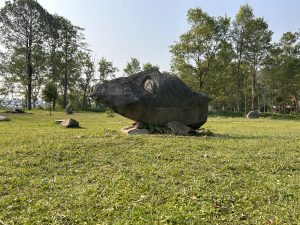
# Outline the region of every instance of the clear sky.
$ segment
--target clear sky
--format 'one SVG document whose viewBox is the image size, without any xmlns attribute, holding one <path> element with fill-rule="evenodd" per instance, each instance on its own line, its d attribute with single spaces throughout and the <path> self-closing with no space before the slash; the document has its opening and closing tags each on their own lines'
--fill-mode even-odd
<svg viewBox="0 0 300 225">
<path fill-rule="evenodd" d="M 199 0 L 87 0 L 37 0 L 41 5 L 51 13 L 56 13 L 69 19 L 76 25 L 85 28 L 86 39 L 96 59 L 104 57 L 113 62 L 121 70 L 120 75 L 130 57 L 136 57 L 143 63 L 149 62 L 159 65 L 162 71 L 169 70 L 170 59 L 169 46 L 179 39 L 177 38 L 188 29 L 186 18 L 187 10 L 193 7 L 200 7 L 211 16 L 222 16 L 226 15 L 233 18 L 239 9 L 240 5 L 247 3 L 254 8 L 255 15 L 263 17 L 268 21 L 270 28 L 274 33 L 274 41 L 277 41 L 284 32 L 290 31 L 294 32 L 299 30 L 300 26 L 300 1 L 296 0 Z M 0 0 L 0 8 L 4 5 L 5 0 Z"/>
</svg>

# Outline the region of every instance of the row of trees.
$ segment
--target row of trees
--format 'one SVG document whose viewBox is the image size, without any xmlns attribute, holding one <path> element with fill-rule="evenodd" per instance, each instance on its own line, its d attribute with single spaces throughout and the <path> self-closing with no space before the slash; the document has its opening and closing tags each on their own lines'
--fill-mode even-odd
<svg viewBox="0 0 300 225">
<path fill-rule="evenodd" d="M 172 57 L 171 65 L 172 73 L 177 75 L 196 91 L 202 91 L 208 94 L 213 100 L 211 104 L 215 110 L 246 112 L 252 109 L 268 110 L 274 105 L 282 106 L 284 111 L 291 98 L 295 101 L 300 94 L 300 32 L 286 32 L 278 42 L 272 42 L 273 33 L 264 19 L 255 16 L 252 7 L 243 4 L 233 20 L 227 17 L 212 17 L 199 8 L 193 8 L 188 11 L 187 18 L 190 28 L 186 33 L 182 34 L 177 42 L 170 46 Z M 97 60 L 93 59 L 91 52 L 87 49 L 83 29 L 74 25 L 67 19 L 58 15 L 51 15 L 35 0 L 14 0 L 13 2 L 7 1 L 0 11 L 0 94 L 4 99 L 7 95 L 18 92 L 25 97 L 29 110 L 40 96 L 43 88 L 49 88 L 44 93 L 51 93 L 56 90 L 51 100 L 54 109 L 57 103 L 63 107 L 69 102 L 76 107 L 87 109 L 90 105 L 86 92 L 95 81 L 103 82 L 114 77 L 119 69 L 110 61 L 104 58 Z M 144 70 L 159 66 L 148 63 L 142 65 L 138 59 L 131 57 L 124 70 L 124 75 L 128 76 Z"/>
<path fill-rule="evenodd" d="M 179 41 L 175 42 L 170 48 L 172 56 L 172 71 L 177 74 L 190 86 L 196 90 L 208 93 L 213 100 L 212 105 L 217 110 L 240 111 L 247 111 L 251 109 L 269 110 L 273 105 L 280 105 L 284 107 L 290 104 L 290 98 L 300 96 L 300 50 L 299 33 L 288 32 L 284 34 L 278 42 L 272 42 L 272 38 L 273 32 L 269 29 L 268 24 L 263 18 L 255 16 L 252 8 L 247 4 L 242 6 L 233 20 L 227 17 L 212 17 L 199 8 L 189 9 L 187 17 L 190 28 L 187 32 L 180 36 Z"/>
<path fill-rule="evenodd" d="M 26 97 L 27 108 L 30 110 L 40 94 L 41 89 L 46 82 L 51 82 L 55 83 L 62 94 L 62 104 L 64 107 L 67 103 L 68 92 L 75 86 L 76 81 L 80 79 L 81 73 L 83 66 L 89 66 L 87 61 L 90 61 L 90 56 L 85 48 L 84 37 L 82 33 L 83 29 L 74 25 L 68 20 L 60 16 L 49 14 L 36 0 L 19 0 L 11 2 L 6 0 L 5 6 L 0 10 L 0 22 L 1 44 L 4 48 L 4 51 L 1 64 L 2 82 L 4 82 L 6 87 L 10 87 L 11 91 L 20 90 Z M 85 73 L 86 77 L 85 82 L 88 82 L 90 74 Z M 55 107 L 56 99 L 53 102 Z"/>
<path fill-rule="evenodd" d="M 53 108 L 55 108 L 57 101 L 63 108 L 70 102 L 75 106 L 85 109 L 89 107 L 87 92 L 93 82 L 98 81 L 103 82 L 108 79 L 114 78 L 118 68 L 114 67 L 113 63 L 104 58 L 97 61 L 93 58 L 85 42 L 84 29 L 74 25 L 67 19 L 58 15 L 53 15 L 49 13 L 35 0 L 16 0 L 12 2 L 7 1 L 4 6 L 0 11 L 0 44 L 3 50 L 0 49 L 0 97 L 5 98 L 9 95 L 16 94 L 20 94 L 25 97 L 28 110 L 35 106 L 35 102 L 41 97 L 42 89 L 46 88 L 44 99 L 52 102 Z M 142 70 L 140 62 L 135 58 L 131 58 L 124 70 L 125 74 L 130 75 Z M 143 69 L 154 67 L 151 63 L 147 63 L 143 65 Z M 97 66 L 98 76 L 95 72 Z M 50 100 L 48 96 L 52 96 Z"/>
</svg>

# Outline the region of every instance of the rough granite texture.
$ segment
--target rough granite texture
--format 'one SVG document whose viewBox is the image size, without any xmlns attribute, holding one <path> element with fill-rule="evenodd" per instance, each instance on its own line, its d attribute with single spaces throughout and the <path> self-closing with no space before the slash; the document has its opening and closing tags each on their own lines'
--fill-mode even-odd
<svg viewBox="0 0 300 225">
<path fill-rule="evenodd" d="M 93 86 L 90 91 L 89 96 L 94 98 L 101 103 L 112 109 L 119 114 L 131 119 L 137 121 L 150 125 L 156 125 L 163 126 L 172 121 L 176 121 L 195 129 L 197 129 L 203 125 L 207 120 L 209 98 L 205 94 L 193 92 L 188 86 L 177 77 L 160 73 L 158 69 L 151 69 L 126 77 L 122 77 Z"/>
</svg>

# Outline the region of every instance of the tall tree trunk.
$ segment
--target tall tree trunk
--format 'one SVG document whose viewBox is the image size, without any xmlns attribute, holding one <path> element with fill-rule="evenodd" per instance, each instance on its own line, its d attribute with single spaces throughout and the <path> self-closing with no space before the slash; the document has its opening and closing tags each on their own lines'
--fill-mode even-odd
<svg viewBox="0 0 300 225">
<path fill-rule="evenodd" d="M 246 77 L 244 74 L 244 114 L 246 117 L 247 113 L 247 92 L 246 81 Z"/>
<path fill-rule="evenodd" d="M 53 99 L 52 106 L 54 112 L 56 105 L 56 99 L 57 98 Z"/>
<path fill-rule="evenodd" d="M 271 107 L 273 111 L 274 101 L 274 96 L 275 88 L 274 79 L 274 75 L 272 72 L 271 79 L 272 84 L 271 97 Z M 277 73 L 277 72 L 278 71 L 274 72 Z"/>
<path fill-rule="evenodd" d="M 253 69 L 252 74 L 251 91 L 251 110 L 258 110 L 258 106 L 257 89 L 257 71 L 256 67 L 257 65 L 257 61 L 256 56 L 254 56 L 253 61 Z"/>
<path fill-rule="evenodd" d="M 32 109 L 32 104 L 31 102 L 32 98 L 32 76 L 33 72 L 32 63 L 32 50 L 31 46 L 32 44 L 31 40 L 28 40 L 27 45 L 27 109 L 30 110 Z"/>
<path fill-rule="evenodd" d="M 27 92 L 27 109 L 30 110 L 32 109 L 32 66 L 30 65 L 28 65 L 28 77 Z"/>
<path fill-rule="evenodd" d="M 254 110 L 258 110 L 258 103 L 256 85 L 257 87 L 257 81 L 256 70 L 254 70 L 252 74 L 252 78 L 251 91 L 251 109 Z"/>
<path fill-rule="evenodd" d="M 65 51 L 65 64 L 64 79 L 64 86 L 63 101 L 63 105 L 64 109 L 66 107 L 68 103 L 67 104 L 67 99 L 68 83 L 68 53 L 66 49 Z"/>
<path fill-rule="evenodd" d="M 237 93 L 236 93 L 237 95 L 236 103 L 237 105 L 237 110 L 239 113 L 241 109 L 240 92 L 240 69 L 241 65 L 242 51 L 242 42 L 241 40 L 239 47 L 238 63 L 237 68 L 237 78 L 236 82 L 237 86 L 237 91 L 236 89 Z"/>
<path fill-rule="evenodd" d="M 51 54 L 52 60 L 51 58 L 52 63 L 51 67 L 53 68 L 51 68 L 52 74 L 52 79 L 53 83 L 57 84 L 56 83 L 56 71 L 53 58 L 53 49 Z M 56 98 L 54 98 L 52 102 L 52 108 L 54 112 L 56 105 Z"/>
<path fill-rule="evenodd" d="M 68 84 L 68 79 L 67 70 L 64 75 L 64 86 L 63 101 L 63 105 L 64 109 L 66 107 L 68 103 L 67 102 L 67 98 Z"/>
<path fill-rule="evenodd" d="M 237 91 L 236 89 L 237 93 L 237 97 L 236 101 L 237 107 L 237 111 L 240 112 L 240 65 L 241 63 L 239 58 L 238 62 L 237 73 Z"/>
<path fill-rule="evenodd" d="M 83 96 L 82 109 L 85 110 L 86 110 L 87 106 L 87 102 L 86 91 L 85 91 Z"/>
</svg>

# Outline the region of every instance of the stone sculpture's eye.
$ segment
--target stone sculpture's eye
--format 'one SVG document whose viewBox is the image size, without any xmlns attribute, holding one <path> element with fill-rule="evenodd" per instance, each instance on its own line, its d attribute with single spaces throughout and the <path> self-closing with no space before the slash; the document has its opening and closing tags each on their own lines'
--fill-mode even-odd
<svg viewBox="0 0 300 225">
<path fill-rule="evenodd" d="M 156 90 L 155 83 L 149 78 L 145 80 L 143 87 L 145 91 L 151 94 L 155 94 L 155 88 Z"/>
</svg>

